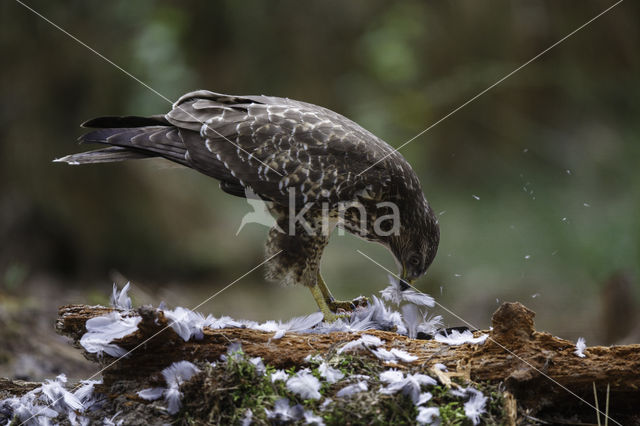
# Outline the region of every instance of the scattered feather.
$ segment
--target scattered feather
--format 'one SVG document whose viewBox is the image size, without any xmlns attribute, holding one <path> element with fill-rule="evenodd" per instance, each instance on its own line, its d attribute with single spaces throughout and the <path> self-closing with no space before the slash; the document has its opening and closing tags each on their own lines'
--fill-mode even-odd
<svg viewBox="0 0 640 426">
<path fill-rule="evenodd" d="M 70 411 L 67 413 L 67 417 L 71 426 L 89 426 L 90 422 L 90 419 L 86 417 L 78 415 L 75 411 Z"/>
<path fill-rule="evenodd" d="M 22 398 L 19 399 L 15 398 L 15 404 L 13 407 L 13 416 L 18 418 L 20 422 L 30 425 L 47 425 L 51 424 L 49 419 L 55 418 L 60 414 L 53 409 L 46 406 L 38 405 L 35 401 Z"/>
<path fill-rule="evenodd" d="M 410 354 L 406 351 L 395 348 L 390 349 L 392 350 L 387 350 L 384 348 L 379 348 L 372 351 L 373 354 L 378 358 L 386 362 L 394 362 L 398 361 L 405 362 L 412 362 L 418 359 L 418 357 Z"/>
<path fill-rule="evenodd" d="M 281 398 L 275 402 L 273 410 L 265 409 L 266 414 L 268 419 L 284 422 L 288 422 L 300 420 L 302 418 L 304 410 L 300 404 L 291 407 L 288 398 Z"/>
<path fill-rule="evenodd" d="M 472 332 L 468 330 L 461 332 L 457 330 L 451 330 L 450 335 L 436 334 L 434 339 L 438 342 L 456 346 L 457 345 L 461 345 L 466 343 L 475 344 L 484 344 L 484 343 L 488 337 L 488 334 L 483 334 L 477 337 L 474 337 Z"/>
<path fill-rule="evenodd" d="M 94 388 L 96 384 L 102 384 L 102 380 L 82 380 L 81 383 L 84 384 L 73 392 L 76 397 L 82 401 L 88 400 L 93 396 Z"/>
<path fill-rule="evenodd" d="M 249 362 L 254 365 L 257 373 L 261 376 L 265 375 L 266 371 L 266 368 L 261 357 L 257 356 L 259 357 L 254 357 L 249 359 Z"/>
<path fill-rule="evenodd" d="M 238 342 L 232 342 L 227 348 L 227 355 L 222 354 L 220 357 L 224 362 L 230 359 L 236 361 L 242 360 L 244 357 L 244 353 L 241 344 Z"/>
<path fill-rule="evenodd" d="M 330 366 L 326 362 L 322 362 L 318 368 L 320 375 L 325 378 L 328 383 L 334 383 L 344 378 L 344 374 L 341 371 Z"/>
<path fill-rule="evenodd" d="M 51 425 L 51 420 L 62 416 L 66 417 L 71 425 L 84 425 L 89 421 L 76 413 L 85 411 L 85 406 L 81 397 L 86 397 L 90 405 L 94 404 L 86 388 L 80 396 L 70 392 L 65 387 L 67 379 L 63 373 L 53 380 L 48 380 L 40 386 L 19 397 L 8 398 L 0 401 L 0 418 L 9 419 L 7 424 L 12 423 L 11 419 L 16 419 L 19 424 L 34 425 Z"/>
<path fill-rule="evenodd" d="M 167 405 L 167 410 L 170 414 L 174 415 L 174 414 L 178 413 L 181 407 L 181 400 L 182 394 L 178 388 L 174 387 L 169 387 L 164 392 L 164 399 Z"/>
<path fill-rule="evenodd" d="M 353 341 L 349 342 L 342 347 L 338 351 L 338 355 L 344 352 L 355 351 L 363 349 L 368 349 L 372 347 L 382 346 L 382 340 L 375 336 L 364 334 L 361 337 Z"/>
<path fill-rule="evenodd" d="M 402 316 L 407 330 L 408 337 L 413 339 L 417 337 L 418 329 L 419 326 L 422 321 L 423 317 L 417 305 L 411 304 L 406 304 L 401 307 Z"/>
<path fill-rule="evenodd" d="M 273 383 L 279 380 L 284 381 L 288 380 L 289 376 L 284 370 L 279 369 L 272 373 L 271 374 L 271 382 Z"/>
<path fill-rule="evenodd" d="M 402 300 L 402 291 L 399 280 L 394 276 L 389 274 L 388 276 L 389 286 L 382 290 L 380 292 L 383 299 L 399 306 Z"/>
<path fill-rule="evenodd" d="M 244 426 L 250 426 L 252 422 L 253 418 L 253 413 L 251 409 L 250 408 L 246 410 L 245 413 L 244 417 L 243 417 L 241 425 Z"/>
<path fill-rule="evenodd" d="M 170 321 L 170 326 L 184 341 L 188 341 L 193 337 L 198 340 L 203 339 L 203 329 L 208 323 L 206 318 L 201 314 L 182 307 L 177 307 L 173 310 L 166 310 L 163 312 L 165 317 Z"/>
<path fill-rule="evenodd" d="M 372 318 L 374 311 L 367 307 L 356 310 L 349 318 L 349 321 L 345 322 L 344 331 L 351 332 L 364 331 L 372 329 L 377 328 L 375 323 Z"/>
<path fill-rule="evenodd" d="M 256 321 L 246 320 L 237 320 L 237 321 L 240 325 L 241 328 L 258 329 L 259 325 Z"/>
<path fill-rule="evenodd" d="M 80 343 L 87 352 L 96 354 L 101 357 L 105 353 L 113 357 L 119 357 L 124 356 L 128 351 L 116 345 L 111 343 L 113 340 L 122 338 L 135 332 L 142 317 L 136 316 L 123 317 L 118 311 L 113 311 L 106 315 L 89 319 L 85 325 L 87 332 L 80 338 Z"/>
<path fill-rule="evenodd" d="M 411 338 L 416 338 L 419 332 L 432 335 L 436 333 L 442 326 L 442 317 L 439 315 L 428 317 L 427 311 L 423 312 L 417 305 L 411 304 L 406 304 L 401 307 L 403 321 L 407 330 L 406 334 Z"/>
<path fill-rule="evenodd" d="M 385 371 L 381 373 L 379 377 L 382 382 L 385 383 L 390 384 L 395 383 L 401 381 L 404 377 L 403 373 L 400 371 L 394 369 L 390 369 Z"/>
<path fill-rule="evenodd" d="M 343 398 L 352 396 L 357 393 L 363 392 L 368 390 L 368 384 L 364 381 L 357 382 L 359 383 L 346 386 L 336 393 L 336 397 Z"/>
<path fill-rule="evenodd" d="M 107 418 L 103 419 L 103 426 L 122 426 L 124 422 L 122 419 L 116 421 L 116 417 L 120 415 L 122 411 L 117 411 L 111 418 Z"/>
<path fill-rule="evenodd" d="M 116 283 L 113 284 L 113 289 L 112 294 L 110 300 L 110 305 L 115 308 L 119 309 L 128 310 L 132 310 L 132 302 L 128 294 L 130 283 L 128 281 L 120 292 Z"/>
<path fill-rule="evenodd" d="M 388 275 L 389 282 L 389 286 L 381 291 L 382 298 L 397 305 L 404 301 L 420 306 L 431 307 L 435 306 L 435 302 L 433 298 L 427 294 L 415 290 L 410 288 L 403 290 L 399 279 L 392 275 Z"/>
<path fill-rule="evenodd" d="M 458 397 L 466 397 L 467 393 L 467 390 L 465 389 L 452 389 L 448 392 L 452 395 Z"/>
<path fill-rule="evenodd" d="M 586 354 L 585 356 L 584 351 L 586 348 L 586 343 L 584 338 L 583 337 L 579 337 L 576 343 L 576 348 L 574 352 L 577 356 L 582 358 L 586 357 Z"/>
<path fill-rule="evenodd" d="M 403 362 L 412 362 L 418 359 L 418 357 L 407 352 L 403 350 L 395 348 L 392 348 L 390 351 L 397 359 Z"/>
<path fill-rule="evenodd" d="M 141 398 L 150 401 L 154 401 L 162 397 L 165 391 L 165 388 L 161 387 L 155 387 L 153 388 L 147 388 L 137 392 L 137 395 Z"/>
<path fill-rule="evenodd" d="M 258 330 L 268 332 L 277 332 L 279 328 L 279 325 L 277 321 L 273 320 L 268 320 L 266 322 L 249 327 Z"/>
<path fill-rule="evenodd" d="M 438 407 L 418 407 L 418 415 L 416 419 L 417 423 L 423 425 L 429 425 L 439 421 L 440 412 Z"/>
<path fill-rule="evenodd" d="M 309 363 L 311 363 L 312 362 L 320 364 L 321 363 L 325 360 L 324 359 L 321 355 L 318 354 L 314 355 L 308 354 L 303 360 Z"/>
<path fill-rule="evenodd" d="M 204 326 L 211 329 L 234 328 L 240 328 L 244 325 L 240 322 L 235 320 L 228 316 L 223 316 L 219 318 L 216 318 L 209 314 L 205 319 Z M 253 328 L 252 326 L 247 328 Z"/>
<path fill-rule="evenodd" d="M 418 306 L 430 307 L 434 307 L 435 303 L 434 299 L 429 295 L 425 293 L 416 291 L 411 289 L 404 290 L 403 296 L 404 300 L 410 303 L 412 303 Z"/>
<path fill-rule="evenodd" d="M 314 332 L 321 333 L 344 332 L 351 332 L 364 331 L 376 328 L 379 328 L 375 322 L 371 320 L 373 312 L 369 306 L 365 306 L 367 307 L 359 308 L 350 315 L 348 319 L 342 318 L 330 323 L 324 322 L 312 330 Z"/>
<path fill-rule="evenodd" d="M 66 375 L 62 374 L 57 376 L 55 380 L 46 380 L 44 384 L 41 386 L 40 390 L 46 398 L 46 402 L 51 405 L 52 408 L 59 412 L 64 412 L 68 410 L 76 410 L 81 411 L 85 408 L 77 396 L 65 389 L 64 385 L 67 381 Z"/>
<path fill-rule="evenodd" d="M 480 423 L 480 416 L 485 413 L 485 406 L 488 398 L 483 395 L 483 393 L 470 387 L 466 389 L 468 393 L 471 393 L 471 397 L 469 399 L 464 405 L 465 415 L 476 425 Z"/>
<path fill-rule="evenodd" d="M 375 324 L 375 328 L 386 331 L 390 331 L 394 330 L 400 334 L 408 334 L 400 313 L 392 310 L 386 306 L 382 300 L 374 295 L 373 295 L 367 307 L 372 313 L 370 319 Z"/>
<path fill-rule="evenodd" d="M 333 401 L 331 398 L 326 398 L 319 407 L 321 411 L 323 411 L 327 409 L 328 407 Z"/>
<path fill-rule="evenodd" d="M 94 393 L 94 388 L 96 384 L 101 384 L 103 380 L 81 380 L 82 386 L 75 390 L 73 393 L 82 403 L 85 409 L 90 408 L 98 402 L 95 394 Z"/>
<path fill-rule="evenodd" d="M 321 384 L 318 379 L 309 372 L 304 370 L 301 370 L 293 376 L 288 379 L 286 383 L 286 386 L 288 390 L 300 396 L 304 399 L 320 399 L 321 395 L 319 391 Z"/>
<path fill-rule="evenodd" d="M 302 316 L 293 318 L 288 321 L 284 322 L 267 321 L 266 323 L 257 326 L 257 330 L 268 331 L 275 331 L 274 339 L 279 339 L 284 336 L 288 332 L 300 332 L 309 330 L 322 321 L 325 316 L 320 312 L 316 312 L 306 316 Z"/>
<path fill-rule="evenodd" d="M 179 386 L 186 381 L 190 380 L 194 375 L 200 372 L 200 370 L 197 366 L 192 363 L 188 361 L 181 361 L 172 363 L 169 367 L 162 370 L 162 374 L 168 386 Z"/>
<path fill-rule="evenodd" d="M 419 399 L 416 405 L 420 406 L 421 405 L 427 402 L 432 399 L 432 394 L 429 392 L 425 392 L 420 394 Z"/>
<path fill-rule="evenodd" d="M 309 410 L 305 410 L 303 413 L 303 417 L 305 424 L 321 426 L 322 426 L 326 425 L 321 417 L 313 413 L 313 411 Z"/>
<path fill-rule="evenodd" d="M 426 312 L 423 316 L 423 320 L 418 326 L 418 331 L 426 334 L 433 335 L 437 333 L 437 331 L 443 327 L 443 319 L 441 315 L 434 315 L 427 318 Z"/>
<path fill-rule="evenodd" d="M 371 351 L 377 358 L 382 360 L 386 362 L 392 362 L 396 360 L 396 356 L 388 350 L 382 347 Z"/>
<path fill-rule="evenodd" d="M 441 371 L 448 371 L 447 366 L 441 363 L 437 363 L 433 366 L 437 369 Z"/>
<path fill-rule="evenodd" d="M 180 385 L 189 380 L 201 370 L 192 363 L 187 361 L 180 361 L 172 364 L 168 367 L 161 371 L 167 385 L 167 388 L 150 388 L 139 391 L 138 396 L 144 399 L 151 400 L 159 399 L 162 395 L 167 406 L 168 412 L 173 415 L 177 413 L 181 407 L 181 401 L 182 393 L 179 389 Z"/>
<path fill-rule="evenodd" d="M 394 394 L 400 391 L 405 395 L 411 398 L 412 402 L 417 405 L 420 400 L 421 386 L 426 385 L 434 385 L 438 383 L 435 380 L 429 376 L 422 374 L 408 374 L 397 381 L 397 376 L 388 377 L 395 380 L 379 391 L 383 394 Z M 382 374 L 381 379 L 382 381 Z"/>
</svg>

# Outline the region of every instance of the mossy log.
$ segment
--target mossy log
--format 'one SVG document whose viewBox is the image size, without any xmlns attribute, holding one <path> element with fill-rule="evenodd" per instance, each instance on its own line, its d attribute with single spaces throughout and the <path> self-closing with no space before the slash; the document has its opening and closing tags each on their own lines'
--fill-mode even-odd
<svg viewBox="0 0 640 426">
<path fill-rule="evenodd" d="M 6 378 L 0 378 L 0 400 L 10 397 L 15 396 L 20 396 L 36 388 L 42 383 L 25 381 L 19 379 L 13 380 Z"/>
<path fill-rule="evenodd" d="M 182 360 L 197 361 L 216 361 L 225 353 L 230 342 L 240 342 L 245 353 L 251 357 L 260 356 L 264 362 L 278 368 L 306 365 L 305 356 L 319 354 L 326 355 L 362 334 L 375 335 L 384 341 L 387 350 L 393 347 L 403 349 L 419 358 L 410 365 L 421 365 L 428 374 L 438 375 L 442 382 L 458 375 L 476 382 L 504 383 L 507 390 L 515 396 L 520 410 L 553 419 L 556 413 L 566 418 L 568 413 L 582 414 L 596 411 L 589 404 L 594 405 L 593 388 L 594 382 L 600 394 L 600 407 L 604 406 L 604 390 L 610 385 L 610 413 L 612 418 L 635 419 L 640 397 L 640 344 L 606 347 L 601 346 L 587 347 L 584 358 L 576 356 L 574 343 L 534 329 L 534 312 L 517 302 L 502 304 L 492 317 L 492 329 L 474 333 L 488 333 L 490 337 L 481 345 L 464 344 L 459 346 L 452 346 L 431 340 L 413 339 L 391 332 L 373 330 L 355 333 L 339 332 L 327 334 L 288 333 L 280 339 L 273 339 L 273 333 L 241 328 L 205 329 L 203 339 L 184 342 L 168 325 L 168 321 L 160 310 L 145 306 L 131 312 L 143 317 L 136 332 L 113 342 L 132 353 L 114 363 L 114 358 L 106 356 L 99 359 L 95 355 L 84 353 L 88 358 L 100 362 L 105 368 L 103 374 L 105 385 L 121 380 L 149 379 L 173 362 Z M 58 333 L 71 337 L 76 345 L 85 331 L 85 324 L 88 319 L 106 314 L 114 309 L 100 306 L 68 305 L 60 308 L 56 328 Z M 437 363 L 445 364 L 449 371 L 446 378 L 432 366 Z"/>
</svg>

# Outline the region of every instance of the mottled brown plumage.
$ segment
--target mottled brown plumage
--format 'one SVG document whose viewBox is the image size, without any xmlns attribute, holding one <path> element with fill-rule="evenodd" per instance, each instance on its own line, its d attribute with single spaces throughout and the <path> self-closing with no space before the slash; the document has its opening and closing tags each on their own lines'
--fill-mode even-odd
<svg viewBox="0 0 640 426">
<path fill-rule="evenodd" d="M 319 106 L 284 98 L 260 96 L 232 96 L 197 90 L 181 97 L 166 115 L 147 117 L 101 117 L 85 123 L 84 127 L 97 128 L 81 137 L 80 141 L 111 145 L 103 149 L 67 156 L 58 160 L 74 164 L 106 162 L 149 157 L 162 157 L 191 168 L 219 180 L 222 191 L 244 198 L 247 187 L 265 201 L 281 227 L 270 230 L 266 247 L 267 255 L 280 253 L 267 264 L 267 278 L 309 286 L 325 315 L 345 305 L 334 302 L 319 273 L 320 258 L 329 238 L 328 232 L 337 224 L 368 240 L 381 243 L 392 251 L 406 280 L 413 280 L 424 274 L 435 256 L 439 241 L 437 221 L 423 194 L 419 180 L 407 161 L 382 140 L 341 115 Z M 392 220 L 380 221 L 378 230 L 374 226 L 377 219 L 396 212 L 399 220 L 398 232 L 388 235 L 384 232 L 392 228 Z M 292 226 L 290 219 L 303 210 L 308 227 L 296 222 Z M 338 220 L 344 203 L 359 203 L 364 210 L 342 209 L 344 220 Z"/>
</svg>

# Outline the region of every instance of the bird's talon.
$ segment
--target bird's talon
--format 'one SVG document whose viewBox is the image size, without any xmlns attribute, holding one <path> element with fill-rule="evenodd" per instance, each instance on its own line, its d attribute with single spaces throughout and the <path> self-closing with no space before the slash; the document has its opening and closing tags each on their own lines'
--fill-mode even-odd
<svg viewBox="0 0 640 426">
<path fill-rule="evenodd" d="M 340 301 L 334 300 L 327 303 L 332 312 L 336 313 L 337 312 L 349 312 L 353 311 L 356 307 L 350 302 L 352 301 Z"/>
<path fill-rule="evenodd" d="M 368 298 L 364 296 L 360 296 L 352 301 L 352 303 L 354 303 L 356 307 L 364 307 L 369 305 L 369 300 Z"/>
<path fill-rule="evenodd" d="M 369 300 L 365 297 L 360 297 L 350 301 L 339 301 L 335 300 L 327 301 L 327 305 L 328 305 L 332 312 L 352 312 L 358 308 L 358 307 L 362 307 L 367 306 Z"/>
</svg>

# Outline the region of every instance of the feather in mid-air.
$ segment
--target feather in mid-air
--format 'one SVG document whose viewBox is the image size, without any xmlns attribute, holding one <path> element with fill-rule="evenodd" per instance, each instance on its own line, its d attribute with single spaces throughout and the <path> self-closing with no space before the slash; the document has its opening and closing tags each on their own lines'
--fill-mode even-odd
<svg viewBox="0 0 640 426">
<path fill-rule="evenodd" d="M 326 319 L 335 319 L 337 311 L 353 309 L 353 303 L 336 301 L 323 281 L 319 269 L 321 255 L 336 224 L 367 240 L 381 243 L 391 251 L 399 266 L 403 287 L 424 274 L 436 255 L 439 242 L 439 227 L 435 216 L 424 195 L 418 178 L 406 160 L 386 143 L 344 116 L 315 105 L 284 98 L 261 96 L 232 96 L 201 90 L 183 95 L 167 114 L 147 117 L 99 117 L 82 125 L 93 129 L 80 138 L 80 142 L 110 145 L 105 148 L 66 156 L 57 160 L 71 164 L 101 163 L 153 157 L 161 157 L 196 170 L 220 181 L 221 190 L 244 198 L 249 190 L 264 200 L 277 223 L 269 232 L 266 247 L 267 257 L 275 256 L 267 263 L 267 278 L 291 284 L 308 286 Z"/>
</svg>

